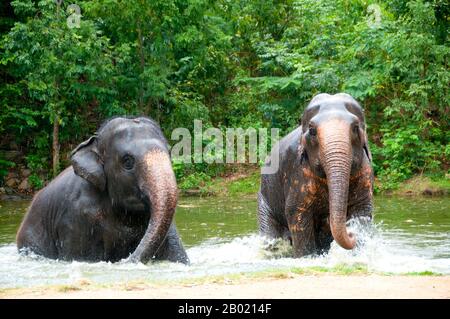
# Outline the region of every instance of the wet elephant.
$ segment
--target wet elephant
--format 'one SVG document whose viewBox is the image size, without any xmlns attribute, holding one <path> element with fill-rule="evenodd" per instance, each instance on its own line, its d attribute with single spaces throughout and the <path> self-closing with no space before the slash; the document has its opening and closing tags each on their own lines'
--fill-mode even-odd
<svg viewBox="0 0 450 319">
<path fill-rule="evenodd" d="M 31 251 L 49 258 L 66 260 L 105 261 L 118 261 L 125 258 L 132 261 L 145 262 L 154 259 L 188 263 L 188 258 L 178 235 L 173 219 L 177 201 L 177 186 L 168 150 L 167 142 L 158 124 L 149 118 L 141 117 L 134 118 L 118 117 L 109 120 L 99 128 L 96 134 L 75 148 L 71 156 L 72 166 L 68 167 L 48 185 L 36 194 L 22 222 L 17 235 L 17 245 L 20 250 Z"/>
<path fill-rule="evenodd" d="M 347 231 L 346 222 L 355 217 L 365 223 L 370 223 L 372 217 L 373 173 L 363 110 L 356 100 L 347 94 L 340 93 L 335 95 L 321 94 L 314 97 L 303 113 L 300 126 L 279 141 L 278 146 L 274 148 L 266 164 L 274 163 L 275 156 L 279 158 L 279 168 L 274 174 L 262 174 L 260 191 L 258 195 L 258 216 L 260 232 L 268 237 L 289 239 L 293 246 L 294 256 L 299 257 L 309 254 L 327 252 L 333 239 L 343 248 L 352 249 L 355 245 L 355 235 Z"/>
</svg>

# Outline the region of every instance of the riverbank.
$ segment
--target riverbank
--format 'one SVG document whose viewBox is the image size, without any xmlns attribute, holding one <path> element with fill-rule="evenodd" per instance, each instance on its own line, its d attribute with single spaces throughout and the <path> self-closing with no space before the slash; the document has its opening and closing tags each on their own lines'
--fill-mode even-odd
<svg viewBox="0 0 450 319">
<path fill-rule="evenodd" d="M 218 177 L 205 185 L 194 189 L 189 189 L 181 190 L 182 194 L 188 196 L 225 196 L 257 194 L 260 184 L 260 170 L 257 168 L 246 168 L 248 169 L 238 171 L 222 177 Z M 385 188 L 377 178 L 375 182 L 376 193 L 384 195 L 407 196 L 450 196 L 450 176 L 434 178 L 423 175 L 417 175 L 401 183 L 397 189 L 390 189 L 383 191 L 378 191 Z"/>
<path fill-rule="evenodd" d="M 348 275 L 323 273 L 304 275 L 289 273 L 260 277 L 225 278 L 198 282 L 150 284 L 145 282 L 123 283 L 100 287 L 92 284 L 87 281 L 82 281 L 76 285 L 0 290 L 0 298 L 67 298 L 71 299 L 124 298 L 187 298 L 191 299 L 200 298 L 220 299 L 235 298 L 285 298 L 289 299 L 304 298 L 356 298 L 360 299 L 437 298 L 450 298 L 450 276 L 426 276 L 398 275 L 360 274 Z"/>
<path fill-rule="evenodd" d="M 13 243 L 16 231 L 26 206 L 27 202 L 0 202 L 1 236 L 5 245 L 0 247 L 0 288 L 0 298 L 221 298 L 417 298 L 449 298 L 449 274 L 447 235 L 449 198 L 377 196 L 377 224 L 382 221 L 383 225 L 376 237 L 370 237 L 370 244 L 363 253 L 349 254 L 335 248 L 325 257 L 298 260 L 278 258 L 287 256 L 283 246 L 269 245 L 254 234 L 256 230 L 256 206 L 255 195 L 259 185 L 259 173 L 255 171 L 247 174 L 233 174 L 214 181 L 208 186 L 215 191 L 216 196 L 202 197 L 180 197 L 176 216 L 181 238 L 186 245 L 192 264 L 187 268 L 181 265 L 160 263 L 144 266 L 139 264 L 81 263 L 54 262 L 50 260 L 18 257 Z M 11 288 L 29 285 L 34 288 Z"/>
<path fill-rule="evenodd" d="M 214 177 L 209 181 L 198 186 L 189 188 L 183 188 L 179 182 L 180 194 L 186 196 L 227 196 L 257 194 L 260 184 L 260 169 L 252 166 L 242 166 L 221 176 Z M 408 196 L 450 196 L 450 176 L 448 175 L 441 177 L 431 177 L 423 175 L 417 175 L 401 183 L 397 189 L 386 189 L 379 179 L 375 179 L 375 189 L 376 193 L 385 195 Z M 0 200 L 19 200 L 26 199 L 30 200 L 37 191 L 24 182 L 29 170 L 22 169 L 20 174 L 18 173 L 11 174 L 11 176 L 21 175 L 26 174 L 20 185 L 18 178 L 13 177 L 17 184 L 12 183 L 7 183 L 2 187 L 0 187 Z M 19 187 L 24 184 L 28 185 L 26 189 Z"/>
</svg>

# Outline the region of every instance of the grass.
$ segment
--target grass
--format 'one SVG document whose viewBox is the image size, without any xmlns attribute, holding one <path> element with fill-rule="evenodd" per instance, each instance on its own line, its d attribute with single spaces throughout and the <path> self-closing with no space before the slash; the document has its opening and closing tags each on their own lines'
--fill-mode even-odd
<svg viewBox="0 0 450 319">
<path fill-rule="evenodd" d="M 448 176 L 441 177 L 433 176 L 416 175 L 401 184 L 398 189 L 388 192 L 389 194 L 398 195 L 446 195 L 450 194 L 450 177 Z"/>
<path fill-rule="evenodd" d="M 296 268 L 291 270 L 292 272 L 300 274 L 308 274 L 308 272 L 323 273 L 328 273 L 338 275 L 352 275 L 369 274 L 369 271 L 367 265 L 358 263 L 354 264 L 347 264 L 343 263 L 330 268 L 320 266 L 316 266 L 305 268 Z"/>
<path fill-rule="evenodd" d="M 258 192 L 260 184 L 260 175 L 258 170 L 252 171 L 246 176 L 239 177 L 233 180 L 222 179 L 218 184 L 212 186 L 213 189 L 225 191 L 229 195 L 236 195 L 240 194 L 244 195 L 255 194 Z"/>
<path fill-rule="evenodd" d="M 254 195 L 258 192 L 260 184 L 260 173 L 259 168 L 253 167 L 244 170 L 239 170 L 228 176 L 214 178 L 199 188 L 194 192 L 189 192 L 189 190 L 184 190 L 184 195 L 211 196 L 223 196 L 246 195 Z M 430 195 L 445 196 L 450 195 L 450 176 L 433 176 L 417 175 L 399 184 L 401 185 L 395 190 L 387 190 L 380 193 L 389 195 L 408 196 Z M 379 184 L 379 180 L 375 181 L 379 189 L 382 189 Z"/>
<path fill-rule="evenodd" d="M 430 271 L 424 271 L 420 272 L 409 272 L 404 275 L 413 276 L 442 276 L 442 274 Z"/>
<path fill-rule="evenodd" d="M 62 286 L 55 287 L 58 292 L 67 292 L 78 291 L 82 289 L 83 288 L 73 285 L 64 285 Z"/>
<path fill-rule="evenodd" d="M 293 267 L 285 269 L 273 269 L 251 272 L 244 272 L 232 274 L 205 276 L 195 278 L 179 279 L 168 279 L 138 280 L 126 282 L 102 283 L 93 283 L 89 281 L 80 281 L 73 284 L 35 287 L 31 288 L 4 288 L 0 289 L 0 298 L 6 298 L 13 295 L 18 296 L 23 293 L 33 293 L 38 297 L 43 293 L 51 291 L 66 293 L 85 290 L 91 290 L 112 289 L 130 291 L 142 290 L 167 286 L 174 286 L 191 287 L 209 284 L 217 284 L 228 285 L 252 282 L 263 280 L 280 280 L 291 279 L 300 276 L 316 276 L 327 275 L 350 276 L 372 275 L 389 276 L 444 276 L 441 274 L 429 271 L 401 273 L 397 274 L 386 272 L 377 272 L 369 271 L 367 265 L 358 263 L 354 264 L 350 264 L 342 263 L 330 268 L 320 266 L 304 267 Z"/>
<path fill-rule="evenodd" d="M 258 168 L 251 167 L 245 170 L 239 170 L 227 176 L 217 177 L 192 190 L 186 189 L 182 190 L 184 195 L 209 196 L 222 196 L 245 195 L 255 194 L 258 192 L 260 183 L 260 174 Z"/>
</svg>

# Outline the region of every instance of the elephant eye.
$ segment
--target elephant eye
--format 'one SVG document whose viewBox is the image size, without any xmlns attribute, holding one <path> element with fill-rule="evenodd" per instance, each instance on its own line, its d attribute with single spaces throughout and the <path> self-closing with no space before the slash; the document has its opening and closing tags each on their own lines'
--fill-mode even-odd
<svg viewBox="0 0 450 319">
<path fill-rule="evenodd" d="M 354 125 L 353 127 L 353 131 L 356 135 L 359 131 L 359 125 Z"/>
<path fill-rule="evenodd" d="M 125 169 L 130 170 L 134 167 L 135 160 L 134 159 L 131 155 L 127 154 L 123 156 L 122 160 L 122 164 Z"/>
<path fill-rule="evenodd" d="M 309 133 L 311 136 L 315 136 L 317 135 L 317 131 L 315 127 L 309 127 Z"/>
</svg>

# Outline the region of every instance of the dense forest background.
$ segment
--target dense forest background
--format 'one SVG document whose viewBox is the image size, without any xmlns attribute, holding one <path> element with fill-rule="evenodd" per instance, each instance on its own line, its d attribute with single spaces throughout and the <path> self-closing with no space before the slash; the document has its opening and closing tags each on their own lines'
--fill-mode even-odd
<svg viewBox="0 0 450 319">
<path fill-rule="evenodd" d="M 0 186 L 6 182 L 7 173 L 21 165 L 32 188 L 38 189 L 68 163 L 70 151 L 93 132 L 104 119 L 117 114 L 146 114 L 158 120 L 168 138 L 175 127 L 193 128 L 193 119 L 202 119 L 205 127 L 278 127 L 284 134 L 296 126 L 301 113 L 313 95 L 322 92 L 347 92 L 359 100 L 365 109 L 376 174 L 384 189 L 393 188 L 407 178 L 419 173 L 441 176 L 448 174 L 450 149 L 449 112 L 449 4 L 446 0 L 414 1 L 390 0 L 264 0 L 148 0 L 132 1 L 110 0 L 66 0 L 58 7 L 54 0 L 17 0 L 0 2 Z M 175 169 L 180 182 L 187 187 L 224 172 L 226 165 L 176 164 Z M 81 9 L 81 16 L 74 16 L 69 4 L 77 4 Z M 67 19 L 76 24 L 79 18 L 79 27 L 69 28 Z"/>
</svg>

